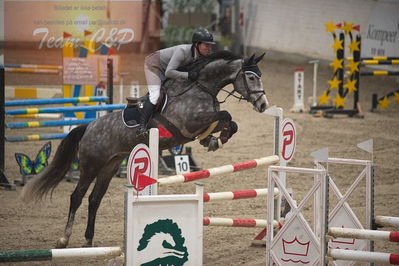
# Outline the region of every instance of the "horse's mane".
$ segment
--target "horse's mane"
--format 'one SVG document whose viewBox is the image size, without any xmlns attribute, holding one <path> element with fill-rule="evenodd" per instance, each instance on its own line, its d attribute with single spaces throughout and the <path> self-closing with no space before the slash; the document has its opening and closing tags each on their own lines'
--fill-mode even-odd
<svg viewBox="0 0 399 266">
<path fill-rule="evenodd" d="M 206 65 L 214 61 L 222 59 L 226 60 L 230 62 L 242 58 L 238 56 L 229 51 L 225 50 L 221 50 L 211 54 L 207 56 L 203 56 L 199 57 L 196 61 L 193 62 L 179 67 L 178 71 L 186 72 L 193 71 L 197 71 L 201 69 Z"/>
</svg>

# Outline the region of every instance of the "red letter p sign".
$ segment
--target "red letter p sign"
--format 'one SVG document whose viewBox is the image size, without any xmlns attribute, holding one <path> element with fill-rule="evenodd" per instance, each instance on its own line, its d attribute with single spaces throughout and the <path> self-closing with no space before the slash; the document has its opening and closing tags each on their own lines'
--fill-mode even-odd
<svg viewBox="0 0 399 266">
<path fill-rule="evenodd" d="M 282 144 L 281 151 L 281 157 L 284 161 L 288 162 L 292 159 L 295 152 L 296 140 L 296 132 L 293 120 L 288 118 L 283 121 L 282 125 L 281 134 L 282 139 L 281 146 Z"/>
<path fill-rule="evenodd" d="M 152 170 L 151 159 L 149 149 L 146 145 L 142 144 L 138 144 L 132 151 L 128 161 L 127 168 L 127 175 L 130 185 L 134 186 L 136 190 L 141 191 L 145 186 L 147 182 L 145 182 L 146 178 L 152 177 L 151 168 Z"/>
</svg>

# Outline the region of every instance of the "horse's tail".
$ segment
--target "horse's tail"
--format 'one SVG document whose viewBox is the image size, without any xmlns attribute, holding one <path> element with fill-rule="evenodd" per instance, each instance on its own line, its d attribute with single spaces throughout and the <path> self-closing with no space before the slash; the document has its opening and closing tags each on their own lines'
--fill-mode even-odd
<svg viewBox="0 0 399 266">
<path fill-rule="evenodd" d="M 51 194 L 55 188 L 64 178 L 77 154 L 79 143 L 85 132 L 88 125 L 82 125 L 73 129 L 61 142 L 51 163 L 45 168 L 43 172 L 30 180 L 24 187 L 22 191 L 21 198 L 23 201 L 40 200 L 51 190 Z"/>
</svg>

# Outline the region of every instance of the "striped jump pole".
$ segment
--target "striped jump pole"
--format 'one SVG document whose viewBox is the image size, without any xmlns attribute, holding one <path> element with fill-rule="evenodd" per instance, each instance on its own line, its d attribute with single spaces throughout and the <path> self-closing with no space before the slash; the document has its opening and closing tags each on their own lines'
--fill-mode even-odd
<svg viewBox="0 0 399 266">
<path fill-rule="evenodd" d="M 263 189 L 243 190 L 238 191 L 224 192 L 209 193 L 205 193 L 203 201 L 206 202 L 214 201 L 229 200 L 246 199 L 251 198 L 262 197 L 267 196 L 268 190 L 267 188 Z M 279 195 L 279 190 L 276 188 L 274 188 L 274 195 Z"/>
<path fill-rule="evenodd" d="M 376 216 L 375 218 L 375 222 L 378 226 L 395 227 L 399 228 L 399 217 L 381 216 Z"/>
<path fill-rule="evenodd" d="M 359 229 L 347 228 L 332 227 L 328 229 L 328 235 L 333 237 L 336 238 L 340 237 L 343 238 L 362 239 L 371 240 L 380 240 L 394 242 L 399 242 L 399 232 L 380 231 L 374 230 Z"/>
<path fill-rule="evenodd" d="M 66 98 L 46 99 L 42 99 L 24 100 L 20 100 L 6 101 L 5 104 L 6 107 L 17 106 L 38 105 L 56 104 L 75 103 L 99 102 L 104 102 L 108 101 L 108 97 L 106 96 L 94 96 L 92 97 L 76 97 Z"/>
<path fill-rule="evenodd" d="M 113 110 L 122 109 L 126 107 L 126 105 L 124 104 L 109 104 L 111 105 L 83 106 L 64 107 L 44 108 L 30 108 L 24 109 L 6 110 L 6 115 L 17 115 L 28 114 L 49 113 L 57 113 L 78 112 L 95 111 L 106 110 L 110 111 Z"/>
<path fill-rule="evenodd" d="M 277 155 L 265 157 L 240 163 L 238 163 L 212 168 L 207 170 L 203 170 L 185 174 L 171 176 L 159 179 L 156 181 L 160 184 L 164 184 L 183 183 L 206 178 L 214 176 L 218 176 L 226 174 L 254 168 L 261 166 L 265 166 L 275 164 L 279 162 L 279 158 Z"/>
<path fill-rule="evenodd" d="M 396 96 L 394 95 L 398 93 L 399 93 L 399 90 L 395 90 L 397 91 L 393 91 L 379 98 L 378 95 L 379 94 L 373 93 L 372 96 L 372 111 L 378 108 L 379 105 L 381 101 L 385 100 L 383 99 L 388 99 Z"/>
<path fill-rule="evenodd" d="M 35 135 L 19 136 L 15 136 L 5 137 L 6 141 L 9 142 L 15 142 L 32 141 L 45 140 L 62 139 L 64 138 L 69 134 L 65 133 L 57 133 L 55 134 L 49 134 Z"/>
<path fill-rule="evenodd" d="M 329 257 L 334 260 L 356 261 L 359 262 L 368 262 L 388 264 L 395 265 L 399 265 L 399 254 L 393 254 L 377 252 L 372 252 L 352 250 L 334 249 L 329 249 L 328 254 Z"/>
<path fill-rule="evenodd" d="M 399 64 L 399 57 L 366 57 L 364 58 L 360 58 L 360 63 L 363 65 L 395 65 Z M 347 58 L 349 61 L 353 61 L 353 57 L 349 57 Z"/>
<path fill-rule="evenodd" d="M 267 224 L 267 221 L 262 219 L 235 219 L 231 218 L 209 217 L 204 217 L 203 220 L 203 225 L 206 226 L 215 226 L 236 227 L 258 227 L 265 228 Z M 274 229 L 278 229 L 282 227 L 282 225 L 277 221 L 273 221 L 273 223 Z"/>
<path fill-rule="evenodd" d="M 34 261 L 44 261 L 53 260 L 53 261 L 69 259 L 74 258 L 111 258 L 118 257 L 122 255 L 122 249 L 119 247 L 93 247 L 89 248 L 78 248 L 58 249 L 36 250 L 22 250 L 4 251 L 0 251 L 0 262 L 11 262 Z"/>
<path fill-rule="evenodd" d="M 359 73 L 361 74 L 359 75 L 364 76 L 397 76 L 399 75 L 399 71 L 363 71 Z"/>
<path fill-rule="evenodd" d="M 399 57 L 388 57 L 378 56 L 376 57 L 362 57 L 358 60 L 362 61 L 371 60 L 377 60 L 379 61 L 384 60 L 399 60 Z M 347 57 L 346 59 L 350 61 L 353 61 L 353 57 Z"/>
<path fill-rule="evenodd" d="M 44 69 L 26 68 L 10 68 L 6 67 L 5 70 L 6 72 L 19 73 L 32 73 L 49 74 L 59 74 L 60 72 L 60 70 L 56 69 Z"/>
<path fill-rule="evenodd" d="M 399 59 L 395 60 L 394 59 L 392 60 L 362 60 L 361 63 L 363 65 L 399 65 Z"/>
<path fill-rule="evenodd" d="M 53 127 L 69 125 L 75 125 L 86 124 L 91 122 L 95 120 L 95 118 L 88 118 L 90 119 L 86 119 L 66 120 L 46 121 L 38 121 L 24 122 L 10 123 L 6 123 L 6 127 L 9 128 L 27 128 L 48 127 Z"/>
<path fill-rule="evenodd" d="M 59 65 L 50 65 L 32 64 L 4 64 L 4 67 L 9 68 L 23 68 L 40 69 L 51 69 L 62 70 L 63 68 L 63 66 Z"/>
<path fill-rule="evenodd" d="M 53 119 L 57 119 L 61 118 L 62 115 L 60 114 L 27 114 L 23 115 L 16 115 L 12 117 L 17 118 L 40 118 Z"/>
<path fill-rule="evenodd" d="M 362 60 L 399 60 L 399 57 L 361 57 L 363 58 L 359 58 Z"/>
</svg>

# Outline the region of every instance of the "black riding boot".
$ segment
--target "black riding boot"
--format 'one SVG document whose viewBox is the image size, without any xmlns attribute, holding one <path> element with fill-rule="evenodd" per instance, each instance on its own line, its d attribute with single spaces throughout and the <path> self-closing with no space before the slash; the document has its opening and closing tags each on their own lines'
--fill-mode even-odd
<svg viewBox="0 0 399 266">
<path fill-rule="evenodd" d="M 142 112 L 140 120 L 141 127 L 140 128 L 138 131 L 138 134 L 142 134 L 146 132 L 147 132 L 148 128 L 147 127 L 149 121 L 152 115 L 155 108 L 155 104 L 154 106 L 148 99 L 144 104 L 143 109 L 142 107 Z"/>
</svg>

